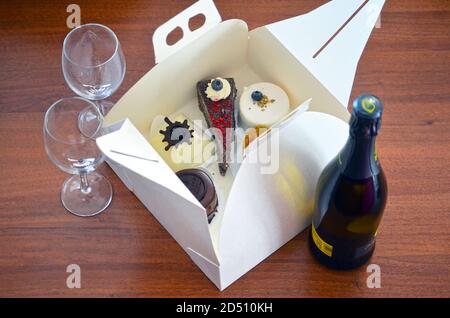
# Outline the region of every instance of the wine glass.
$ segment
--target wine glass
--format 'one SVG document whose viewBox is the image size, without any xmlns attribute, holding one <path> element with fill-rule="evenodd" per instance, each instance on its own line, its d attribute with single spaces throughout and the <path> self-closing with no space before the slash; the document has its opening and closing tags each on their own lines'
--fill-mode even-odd
<svg viewBox="0 0 450 318">
<path fill-rule="evenodd" d="M 68 85 L 77 95 L 94 101 L 99 108 L 104 117 L 114 104 L 103 100 L 111 95 L 116 91 L 123 81 L 126 69 L 125 58 L 118 39 L 114 32 L 109 28 L 100 24 L 85 24 L 71 30 L 66 36 L 63 43 L 62 56 L 62 68 L 65 80 Z M 81 115 L 79 120 L 87 120 L 86 116 Z"/>
<path fill-rule="evenodd" d="M 61 200 L 64 207 L 70 212 L 79 216 L 93 216 L 105 210 L 112 200 L 112 187 L 108 180 L 94 170 L 105 160 L 94 140 L 102 134 L 102 124 L 103 118 L 95 104 L 88 100 L 80 97 L 62 98 L 49 107 L 45 115 L 43 131 L 44 135 L 44 143 L 47 154 L 53 163 L 62 170 L 73 175 L 64 182 L 61 192 Z M 79 117 L 82 112 L 90 113 L 92 117 L 84 126 L 85 130 L 81 132 L 79 126 Z"/>
</svg>

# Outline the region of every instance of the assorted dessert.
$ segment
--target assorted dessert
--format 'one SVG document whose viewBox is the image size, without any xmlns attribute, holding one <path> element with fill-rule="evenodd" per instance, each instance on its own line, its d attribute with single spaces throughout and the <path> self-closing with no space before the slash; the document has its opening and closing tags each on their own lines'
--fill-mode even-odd
<svg viewBox="0 0 450 318">
<path fill-rule="evenodd" d="M 268 130 L 268 128 L 262 126 L 258 126 L 256 127 L 247 129 L 245 133 L 243 143 L 243 147 L 244 149 L 248 147 L 250 143 L 257 139 L 258 137 Z"/>
<path fill-rule="evenodd" d="M 265 82 L 256 83 L 244 88 L 239 100 L 239 107 L 235 106 L 237 91 L 234 79 L 217 77 L 199 81 L 196 86 L 198 101 L 198 106 L 203 115 L 208 127 L 209 134 L 183 114 L 165 116 L 150 140 L 150 143 L 205 209 L 209 223 L 213 219 L 219 203 L 215 187 L 212 179 L 204 168 L 207 161 L 215 155 L 220 175 L 225 176 L 230 165 L 233 145 L 236 137 L 235 132 L 237 125 L 236 112 L 238 111 L 242 128 L 247 129 L 242 141 L 244 149 L 260 135 L 287 115 L 290 110 L 290 103 L 287 94 L 277 85 Z"/>
<path fill-rule="evenodd" d="M 241 122 L 248 128 L 253 127 L 264 127 L 268 128 L 279 121 L 289 113 L 290 107 L 289 98 L 283 89 L 272 83 L 263 82 L 261 83 L 257 83 L 244 88 L 240 98 L 239 107 L 239 113 Z"/>
<path fill-rule="evenodd" d="M 197 167 L 214 155 L 214 141 L 189 119 L 183 114 L 179 114 L 175 116 L 164 117 L 164 121 L 157 126 L 156 133 L 150 138 L 149 142 L 171 169 L 175 171 Z"/>
<path fill-rule="evenodd" d="M 187 170 L 182 170 L 176 173 L 179 178 L 206 210 L 207 218 L 209 223 L 211 222 L 217 212 L 218 200 L 217 194 L 212 180 L 206 171 L 199 169 L 185 169 Z"/>
<path fill-rule="evenodd" d="M 222 78 L 218 77 L 213 79 L 200 81 L 197 84 L 197 91 L 199 107 L 204 116 L 209 128 L 213 128 L 213 133 L 216 141 L 219 170 L 223 177 L 226 173 L 229 165 L 231 145 L 232 145 L 236 123 L 234 114 L 235 112 L 235 107 L 234 105 L 237 91 L 235 86 L 234 79 L 230 78 Z"/>
</svg>

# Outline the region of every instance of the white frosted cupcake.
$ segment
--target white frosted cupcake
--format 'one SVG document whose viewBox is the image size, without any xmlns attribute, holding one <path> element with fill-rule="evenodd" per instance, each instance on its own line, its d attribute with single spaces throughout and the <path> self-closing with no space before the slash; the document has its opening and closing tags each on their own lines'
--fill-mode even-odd
<svg viewBox="0 0 450 318">
<path fill-rule="evenodd" d="M 240 118 L 243 125 L 247 127 L 270 127 L 288 114 L 290 109 L 289 98 L 282 88 L 274 84 L 266 82 L 259 82 L 244 88 L 240 98 L 239 109 Z"/>
</svg>

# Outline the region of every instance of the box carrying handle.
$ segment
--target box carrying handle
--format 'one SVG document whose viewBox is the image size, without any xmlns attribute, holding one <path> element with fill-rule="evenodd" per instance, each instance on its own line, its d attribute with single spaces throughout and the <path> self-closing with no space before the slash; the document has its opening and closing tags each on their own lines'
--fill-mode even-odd
<svg viewBox="0 0 450 318">
<path fill-rule="evenodd" d="M 211 0 L 199 0 L 191 6 L 180 13 L 156 29 L 153 36 L 153 44 L 155 56 L 155 62 L 159 63 L 165 59 L 212 28 L 214 26 L 222 21 L 222 19 L 213 1 Z M 189 20 L 198 15 L 203 15 L 205 19 L 204 24 L 195 30 L 191 31 L 189 27 Z M 170 33 L 180 27 L 183 33 L 182 38 L 172 45 L 167 44 L 167 39 Z"/>
</svg>

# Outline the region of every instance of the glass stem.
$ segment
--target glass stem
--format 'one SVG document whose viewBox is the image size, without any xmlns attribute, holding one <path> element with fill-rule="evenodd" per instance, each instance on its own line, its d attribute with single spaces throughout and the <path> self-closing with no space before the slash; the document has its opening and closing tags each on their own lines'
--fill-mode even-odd
<svg viewBox="0 0 450 318">
<path fill-rule="evenodd" d="M 105 113 L 105 110 L 103 104 L 100 100 L 96 100 L 94 101 L 96 105 L 99 110 L 101 115 L 103 116 L 107 115 Z"/>
<path fill-rule="evenodd" d="M 91 188 L 88 181 L 87 174 L 86 172 L 82 172 L 80 173 L 81 187 L 81 191 L 83 194 L 87 194 L 90 193 L 91 189 Z"/>
</svg>

